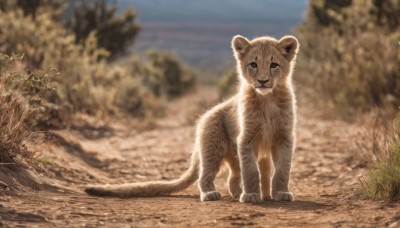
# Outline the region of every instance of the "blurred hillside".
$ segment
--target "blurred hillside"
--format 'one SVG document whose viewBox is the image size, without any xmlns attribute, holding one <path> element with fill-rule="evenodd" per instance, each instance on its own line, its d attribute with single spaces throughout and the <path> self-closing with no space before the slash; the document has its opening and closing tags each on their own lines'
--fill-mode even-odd
<svg viewBox="0 0 400 228">
<path fill-rule="evenodd" d="M 135 50 L 158 49 L 172 51 L 192 65 L 200 69 L 207 67 L 221 69 L 233 62 L 230 46 L 230 41 L 233 35 L 241 34 L 250 38 L 264 35 L 279 36 L 292 33 L 293 28 L 302 21 L 302 17 L 307 5 L 306 0 L 296 1 L 285 0 L 281 1 L 265 0 L 254 0 L 246 1 L 232 0 L 213 1 L 209 0 L 188 2 L 181 0 L 164 1 L 160 0 L 147 1 L 139 0 L 117 0 L 117 4 L 123 9 L 133 5 L 138 11 L 138 20 L 142 26 L 142 30 L 133 49 Z"/>
</svg>

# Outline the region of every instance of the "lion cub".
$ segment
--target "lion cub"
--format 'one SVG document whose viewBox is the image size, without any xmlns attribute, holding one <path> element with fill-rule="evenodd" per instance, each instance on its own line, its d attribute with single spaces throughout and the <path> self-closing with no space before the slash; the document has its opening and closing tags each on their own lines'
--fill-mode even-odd
<svg viewBox="0 0 400 228">
<path fill-rule="evenodd" d="M 231 196 L 245 203 L 258 203 L 264 200 L 293 201 L 294 197 L 288 188 L 289 176 L 295 141 L 296 105 L 295 96 L 292 85 L 292 73 L 299 46 L 297 39 L 292 36 L 285 36 L 279 40 L 269 37 L 261 37 L 250 41 L 243 36 L 237 35 L 232 39 L 232 46 L 237 63 L 237 68 L 240 84 L 238 94 L 214 107 L 203 115 L 197 126 L 195 146 L 192 155 L 190 168 L 178 179 L 170 181 L 159 181 L 139 183 L 130 183 L 118 185 L 88 186 L 85 190 L 90 194 L 104 196 L 131 197 L 146 197 L 171 194 L 187 188 L 197 180 L 201 195 L 201 201 L 210 201 L 222 199 L 220 193 L 216 191 L 214 180 L 223 162 L 227 163 L 230 168 L 230 173 L 228 183 Z"/>
</svg>

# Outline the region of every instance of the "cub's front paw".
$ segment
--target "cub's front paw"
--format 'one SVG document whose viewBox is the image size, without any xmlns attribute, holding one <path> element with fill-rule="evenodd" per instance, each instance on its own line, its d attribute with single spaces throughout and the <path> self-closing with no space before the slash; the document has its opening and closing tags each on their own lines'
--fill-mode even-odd
<svg viewBox="0 0 400 228">
<path fill-rule="evenodd" d="M 240 202 L 245 203 L 260 203 L 262 202 L 259 194 L 257 193 L 242 193 L 240 197 Z"/>
<path fill-rule="evenodd" d="M 221 194 L 219 192 L 215 191 L 210 191 L 212 192 L 201 193 L 201 201 L 213 201 L 220 200 L 221 198 Z"/>
<path fill-rule="evenodd" d="M 288 201 L 292 202 L 294 201 L 294 197 L 292 193 L 290 192 L 277 192 L 274 197 L 274 200 L 279 201 Z"/>
</svg>

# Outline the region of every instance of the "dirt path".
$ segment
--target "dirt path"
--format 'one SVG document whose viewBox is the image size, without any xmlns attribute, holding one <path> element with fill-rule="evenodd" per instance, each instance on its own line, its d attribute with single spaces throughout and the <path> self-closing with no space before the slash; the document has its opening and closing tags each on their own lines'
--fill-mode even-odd
<svg viewBox="0 0 400 228">
<path fill-rule="evenodd" d="M 295 196 L 295 202 L 267 202 L 257 205 L 242 204 L 231 200 L 227 191 L 226 182 L 227 173 L 223 170 L 217 180 L 217 187 L 223 195 L 223 200 L 215 202 L 200 202 L 197 187 L 193 186 L 178 194 L 168 197 L 123 199 L 91 197 L 82 192 L 82 186 L 88 183 L 114 183 L 177 178 L 187 167 L 187 160 L 193 144 L 194 128 L 192 123 L 199 111 L 198 106 L 206 106 L 209 95 L 207 90 L 174 102 L 168 112 L 166 119 L 159 121 L 154 127 L 138 123 L 118 125 L 112 129 L 100 128 L 73 129 L 54 133 L 54 143 L 41 145 L 40 149 L 50 167 L 45 171 L 39 172 L 38 178 L 53 191 L 31 191 L 28 187 L 18 191 L 0 191 L 0 226 L 9 227 L 96 227 L 100 226 L 113 227 L 186 227 L 190 226 L 213 227 L 245 226 L 264 227 L 376 227 L 387 226 L 396 227 L 400 225 L 400 204 L 355 199 L 352 194 L 365 170 L 349 159 L 349 148 L 354 144 L 353 140 L 361 128 L 339 121 L 329 121 L 317 118 L 311 110 L 300 108 L 299 115 L 297 149 L 294 158 L 291 176 L 291 189 Z"/>
</svg>

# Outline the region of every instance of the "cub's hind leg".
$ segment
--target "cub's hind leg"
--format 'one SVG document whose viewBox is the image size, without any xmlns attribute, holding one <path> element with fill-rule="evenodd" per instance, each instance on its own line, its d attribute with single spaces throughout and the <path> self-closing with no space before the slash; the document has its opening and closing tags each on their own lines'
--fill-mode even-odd
<svg viewBox="0 0 400 228">
<path fill-rule="evenodd" d="M 221 199 L 221 194 L 217 192 L 214 183 L 215 178 L 220 169 L 223 159 L 227 150 L 227 144 L 225 138 L 221 138 L 218 126 L 214 126 L 209 128 L 203 132 L 199 135 L 200 139 L 199 151 L 200 161 L 199 183 L 198 184 L 200 190 L 201 196 L 201 201 L 213 201 Z"/>
<path fill-rule="evenodd" d="M 258 163 L 260 173 L 261 187 L 262 198 L 265 202 L 265 200 L 270 200 L 272 199 L 271 192 L 271 182 L 273 174 L 273 164 L 271 154 L 268 154 L 268 156 L 259 158 Z"/>
<path fill-rule="evenodd" d="M 209 111 L 200 119 L 197 129 L 196 145 L 199 151 L 200 165 L 198 185 L 199 187 L 202 201 L 212 201 L 221 199 L 221 194 L 217 192 L 214 183 L 215 178 L 220 169 L 223 160 L 228 150 L 228 136 L 224 122 L 224 113 L 219 109 Z"/>
<path fill-rule="evenodd" d="M 200 157 L 200 170 L 199 183 L 198 183 L 200 191 L 201 197 L 201 201 L 213 201 L 221 199 L 221 193 L 217 192 L 215 187 L 214 182 L 216 176 L 219 171 L 222 161 L 221 152 L 217 152 L 211 148 L 205 148 L 201 150 Z"/>
<path fill-rule="evenodd" d="M 227 152 L 226 160 L 229 165 L 230 171 L 229 177 L 228 180 L 229 191 L 233 199 L 239 200 L 241 193 L 242 193 L 241 182 L 240 167 L 238 159 L 234 154 L 228 153 Z"/>
</svg>

